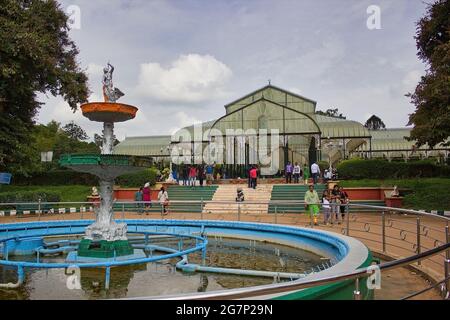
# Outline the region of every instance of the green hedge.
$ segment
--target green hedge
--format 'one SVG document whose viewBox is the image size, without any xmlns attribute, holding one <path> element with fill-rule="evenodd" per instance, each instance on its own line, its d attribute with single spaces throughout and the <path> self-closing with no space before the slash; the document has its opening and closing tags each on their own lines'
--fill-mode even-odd
<svg viewBox="0 0 450 320">
<path fill-rule="evenodd" d="M 36 190 L 32 191 L 8 192 L 0 193 L 0 203 L 4 203 L 27 202 L 38 202 L 40 198 L 42 202 L 60 202 L 61 194 L 57 192 L 53 192 L 44 190 Z"/>
<path fill-rule="evenodd" d="M 152 185 L 156 184 L 157 176 L 157 170 L 153 168 L 149 168 L 151 169 L 147 169 L 133 173 L 123 175 L 117 178 L 115 182 L 117 186 L 118 185 L 122 187 L 140 187 L 144 186 L 144 184 L 148 182 Z"/>
<path fill-rule="evenodd" d="M 80 173 L 75 171 L 69 170 L 53 170 L 48 172 L 33 174 L 29 177 L 13 176 L 11 182 L 15 185 L 49 185 L 53 186 L 62 185 L 98 185 L 98 179 L 96 176 L 86 173 Z"/>
<path fill-rule="evenodd" d="M 81 173 L 70 170 L 56 170 L 35 174 L 30 177 L 13 176 L 12 181 L 12 185 L 21 186 L 53 186 L 78 185 L 95 186 L 99 184 L 99 180 L 96 176 L 86 173 Z M 133 173 L 120 176 L 116 180 L 116 184 L 125 187 L 136 187 L 143 186 L 147 181 L 153 186 L 156 182 L 157 170 L 153 168 L 150 168 Z"/>
<path fill-rule="evenodd" d="M 355 159 L 342 161 L 337 167 L 339 178 L 348 179 L 387 179 L 410 178 L 450 177 L 450 167 L 436 164 L 433 160 L 426 160 L 406 162 L 390 162 L 386 160 L 376 159 L 371 160 Z"/>
</svg>

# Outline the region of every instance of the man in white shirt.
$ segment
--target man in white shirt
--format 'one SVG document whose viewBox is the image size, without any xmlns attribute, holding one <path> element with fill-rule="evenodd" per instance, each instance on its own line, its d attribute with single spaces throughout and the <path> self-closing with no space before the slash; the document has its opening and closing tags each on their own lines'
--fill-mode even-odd
<svg viewBox="0 0 450 320">
<path fill-rule="evenodd" d="M 317 184 L 318 177 L 320 176 L 320 169 L 319 165 L 315 162 L 311 165 L 311 172 L 314 183 L 315 184 Z"/>
<path fill-rule="evenodd" d="M 301 169 L 300 165 L 296 162 L 293 170 L 294 178 L 294 183 L 299 183 L 300 173 L 301 175 Z"/>
</svg>

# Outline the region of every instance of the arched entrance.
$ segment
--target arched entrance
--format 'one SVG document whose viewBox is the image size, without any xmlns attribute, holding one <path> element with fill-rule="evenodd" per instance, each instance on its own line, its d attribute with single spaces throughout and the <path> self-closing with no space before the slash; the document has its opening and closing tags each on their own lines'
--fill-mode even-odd
<svg viewBox="0 0 450 320">
<path fill-rule="evenodd" d="M 215 121 L 210 128 L 208 133 L 209 141 L 214 137 L 215 141 L 221 140 L 224 144 L 224 167 L 227 177 L 246 177 L 249 165 L 259 165 L 262 175 L 273 176 L 282 174 L 287 162 L 298 162 L 304 165 L 306 161 L 310 161 L 311 145 L 315 146 L 317 141 L 316 136 L 320 137 L 321 132 L 318 125 L 312 116 L 281 104 L 267 99 L 264 96 L 228 113 Z M 317 149 L 314 149 L 314 160 L 317 160 Z"/>
</svg>

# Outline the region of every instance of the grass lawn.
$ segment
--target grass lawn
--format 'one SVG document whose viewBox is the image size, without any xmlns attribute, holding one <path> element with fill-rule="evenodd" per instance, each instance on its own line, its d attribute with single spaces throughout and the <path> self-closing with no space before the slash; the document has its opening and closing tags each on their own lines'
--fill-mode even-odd
<svg viewBox="0 0 450 320">
<path fill-rule="evenodd" d="M 82 202 L 86 201 L 86 197 L 91 194 L 91 186 L 77 185 L 69 186 L 24 186 L 4 185 L 0 185 L 0 192 L 13 192 L 28 191 L 43 190 L 57 192 L 61 195 L 61 202 Z"/>
<path fill-rule="evenodd" d="M 402 193 L 402 189 L 409 189 L 404 198 L 404 207 L 419 210 L 450 210 L 450 179 L 442 178 L 421 178 L 419 179 L 405 179 L 397 180 L 393 179 L 381 180 L 373 179 L 351 180 L 343 180 L 340 184 L 345 187 L 374 187 L 383 186 L 390 187 L 397 185 Z"/>
</svg>

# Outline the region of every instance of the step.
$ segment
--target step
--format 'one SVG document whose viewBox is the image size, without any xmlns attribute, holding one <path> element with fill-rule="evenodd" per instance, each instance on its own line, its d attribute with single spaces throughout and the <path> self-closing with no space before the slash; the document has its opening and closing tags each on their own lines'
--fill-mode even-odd
<svg viewBox="0 0 450 320">
<path fill-rule="evenodd" d="M 272 185 L 257 186 L 257 189 L 248 188 L 248 185 L 244 184 L 235 184 L 231 185 L 220 185 L 211 201 L 235 201 L 238 187 L 242 189 L 244 194 L 245 200 L 249 202 L 261 202 L 259 203 L 238 203 L 221 203 L 215 202 L 205 204 L 204 212 L 211 213 L 237 213 L 239 205 L 241 210 L 241 214 L 254 213 L 267 213 L 268 205 L 267 203 L 270 199 L 271 192 L 273 187 Z"/>
</svg>

